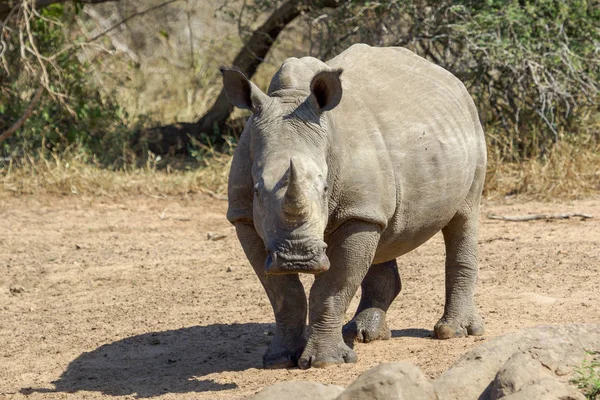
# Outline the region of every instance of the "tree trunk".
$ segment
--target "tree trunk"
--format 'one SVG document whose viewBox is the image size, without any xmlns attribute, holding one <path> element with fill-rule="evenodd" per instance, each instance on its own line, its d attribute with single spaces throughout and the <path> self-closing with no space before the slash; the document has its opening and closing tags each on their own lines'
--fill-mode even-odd
<svg viewBox="0 0 600 400">
<path fill-rule="evenodd" d="M 279 7 L 267 20 L 264 24 L 255 31 L 245 45 L 237 55 L 232 64 L 250 78 L 254 75 L 258 67 L 264 59 L 276 39 L 285 26 L 291 22 L 303 12 L 308 9 L 303 0 L 290 0 Z M 199 133 L 206 133 L 212 135 L 215 131 L 222 132 L 228 118 L 233 110 L 233 106 L 227 98 L 224 90 L 222 89 L 211 109 L 198 121 L 198 129 Z"/>
<path fill-rule="evenodd" d="M 256 30 L 234 59 L 232 65 L 244 73 L 248 78 L 252 77 L 282 30 L 291 22 L 301 14 L 311 9 L 336 8 L 343 4 L 345 0 L 289 0 L 284 3 L 270 15 L 268 19 Z M 194 124 L 179 123 L 147 130 L 140 132 L 137 138 L 138 142 L 151 151 L 160 154 L 171 152 L 185 152 L 190 136 L 197 137 L 204 133 L 212 137 L 219 136 L 224 132 L 225 125 L 234 108 L 227 98 L 223 88 L 212 107 Z"/>
<path fill-rule="evenodd" d="M 195 123 L 179 123 L 141 131 L 136 134 L 137 149 L 142 150 L 147 149 L 157 154 L 176 153 L 186 152 L 190 137 L 199 137 L 201 133 L 205 133 L 212 137 L 221 136 L 233 108 L 222 89 L 215 102 L 206 114 Z M 269 17 L 253 34 L 234 59 L 232 65 L 242 71 L 248 78 L 252 77 L 282 30 L 291 22 L 304 12 L 311 10 L 326 8 L 337 8 L 348 0 L 288 0 L 273 12 Z M 4 19 L 14 7 L 18 6 L 19 0 L 0 0 L 0 20 Z M 69 0 L 35 0 L 37 7 L 43 7 L 51 4 L 65 2 Z M 120 0 L 76 0 L 77 2 L 93 4 Z"/>
</svg>

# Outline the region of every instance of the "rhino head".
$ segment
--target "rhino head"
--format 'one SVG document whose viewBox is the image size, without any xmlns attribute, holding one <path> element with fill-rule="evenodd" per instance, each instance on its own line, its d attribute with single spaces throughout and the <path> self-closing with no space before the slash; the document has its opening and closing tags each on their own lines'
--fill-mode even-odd
<svg viewBox="0 0 600 400">
<path fill-rule="evenodd" d="M 264 93 L 237 70 L 222 68 L 225 92 L 229 100 L 237 107 L 251 110 L 253 114 L 246 124 L 243 135 L 249 135 L 250 141 L 249 153 L 252 160 L 252 177 L 254 186 L 253 211 L 254 226 L 264 243 L 267 254 L 265 272 L 271 275 L 302 273 L 318 274 L 329 269 L 324 232 L 327 225 L 329 212 L 329 197 L 327 156 L 329 149 L 327 111 L 332 109 L 341 102 L 342 89 L 340 79 L 341 70 L 327 70 L 316 73 L 305 90 L 295 88 L 277 91 L 270 96 Z"/>
</svg>

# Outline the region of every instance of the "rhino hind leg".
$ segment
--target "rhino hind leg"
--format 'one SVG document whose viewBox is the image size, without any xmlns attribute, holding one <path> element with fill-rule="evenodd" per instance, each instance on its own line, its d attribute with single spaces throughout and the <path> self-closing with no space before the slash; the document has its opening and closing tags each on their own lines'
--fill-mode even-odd
<svg viewBox="0 0 600 400">
<path fill-rule="evenodd" d="M 386 321 L 386 312 L 393 301 L 401 291 L 401 281 L 396 260 L 389 261 L 371 266 L 361 285 L 362 295 L 357 311 L 352 320 L 345 325 L 343 329 L 344 340 L 348 346 L 352 347 L 354 340 L 365 343 L 377 340 L 388 340 L 391 336 L 391 332 Z"/>
<path fill-rule="evenodd" d="M 477 234 L 479 210 L 477 206 L 474 207 L 466 207 L 467 211 L 461 211 L 442 229 L 446 248 L 445 286 L 446 294 L 444 314 L 434 328 L 435 336 L 439 339 L 446 339 L 471 335 L 479 336 L 484 334 L 484 323 L 475 306 L 474 295 L 477 279 L 478 270 L 477 257 Z"/>
</svg>

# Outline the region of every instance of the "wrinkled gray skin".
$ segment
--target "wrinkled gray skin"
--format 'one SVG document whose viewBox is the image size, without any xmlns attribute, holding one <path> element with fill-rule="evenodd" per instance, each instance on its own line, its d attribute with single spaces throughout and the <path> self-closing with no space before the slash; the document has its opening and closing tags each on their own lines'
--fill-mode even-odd
<svg viewBox="0 0 600 400">
<path fill-rule="evenodd" d="M 421 245 L 441 229 L 446 245 L 446 300 L 444 314 L 433 330 L 439 339 L 483 334 L 484 326 L 473 301 L 477 275 L 477 234 L 479 205 L 486 165 L 484 136 L 473 101 L 460 81 L 447 71 L 402 48 L 375 48 L 356 44 L 326 64 L 311 57 L 287 59 L 273 79 L 266 95 L 236 70 L 222 69 L 226 93 L 235 106 L 252 110 L 233 158 L 230 177 L 228 219 L 234 224 L 243 249 L 265 289 L 275 312 L 276 333 L 262 361 L 267 368 L 324 366 L 357 361 L 356 353 L 348 346 L 354 340 L 368 341 L 390 337 L 384 314 L 402 287 L 395 259 Z M 342 328 L 348 304 L 362 283 L 362 298 L 354 319 Z M 307 301 L 298 273 L 316 274 L 308 302 L 308 329 L 306 333 Z"/>
</svg>

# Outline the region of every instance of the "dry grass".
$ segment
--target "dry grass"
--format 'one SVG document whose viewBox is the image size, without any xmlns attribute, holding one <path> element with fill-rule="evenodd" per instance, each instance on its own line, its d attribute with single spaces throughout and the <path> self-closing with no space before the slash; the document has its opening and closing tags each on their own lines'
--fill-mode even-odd
<svg viewBox="0 0 600 400">
<path fill-rule="evenodd" d="M 219 196 L 225 194 L 231 156 L 205 149 L 204 165 L 186 170 L 168 168 L 159 168 L 165 161 L 151 155 L 144 166 L 130 166 L 115 170 L 107 169 L 87 160 L 81 151 L 71 150 L 61 156 L 54 154 L 43 156 L 27 156 L 0 167 L 0 197 L 30 195 L 78 195 L 120 197 L 134 195 L 169 196 L 203 192 Z M 510 196 L 517 196 L 526 200 L 534 199 L 538 200 L 577 199 L 598 195 L 600 191 L 600 141 L 591 135 L 577 141 L 563 141 L 554 146 L 546 156 L 510 163 L 504 162 L 498 149 L 490 148 L 484 197 L 492 200 Z"/>
<path fill-rule="evenodd" d="M 505 162 L 498 148 L 488 148 L 488 165 L 484 195 L 489 199 L 495 199 L 507 196 L 517 196 L 526 200 L 534 200 L 551 201 L 557 199 L 578 199 L 600 195 L 600 142 L 595 135 L 584 135 L 575 140 L 564 140 L 557 143 L 544 156 L 539 155 L 517 162 Z"/>
<path fill-rule="evenodd" d="M 144 166 L 131 166 L 114 170 L 103 168 L 96 164 L 88 162 L 81 153 L 70 152 L 60 157 L 54 153 L 48 157 L 36 157 L 28 156 L 0 167 L 0 197 L 27 195 L 81 195 L 117 197 L 135 195 L 145 195 L 153 197 L 161 197 L 203 192 L 218 196 L 226 192 L 227 180 L 231 156 L 215 153 L 209 156 L 201 167 L 187 170 L 175 170 L 169 167 L 159 170 L 160 158 L 151 155 Z"/>
</svg>

